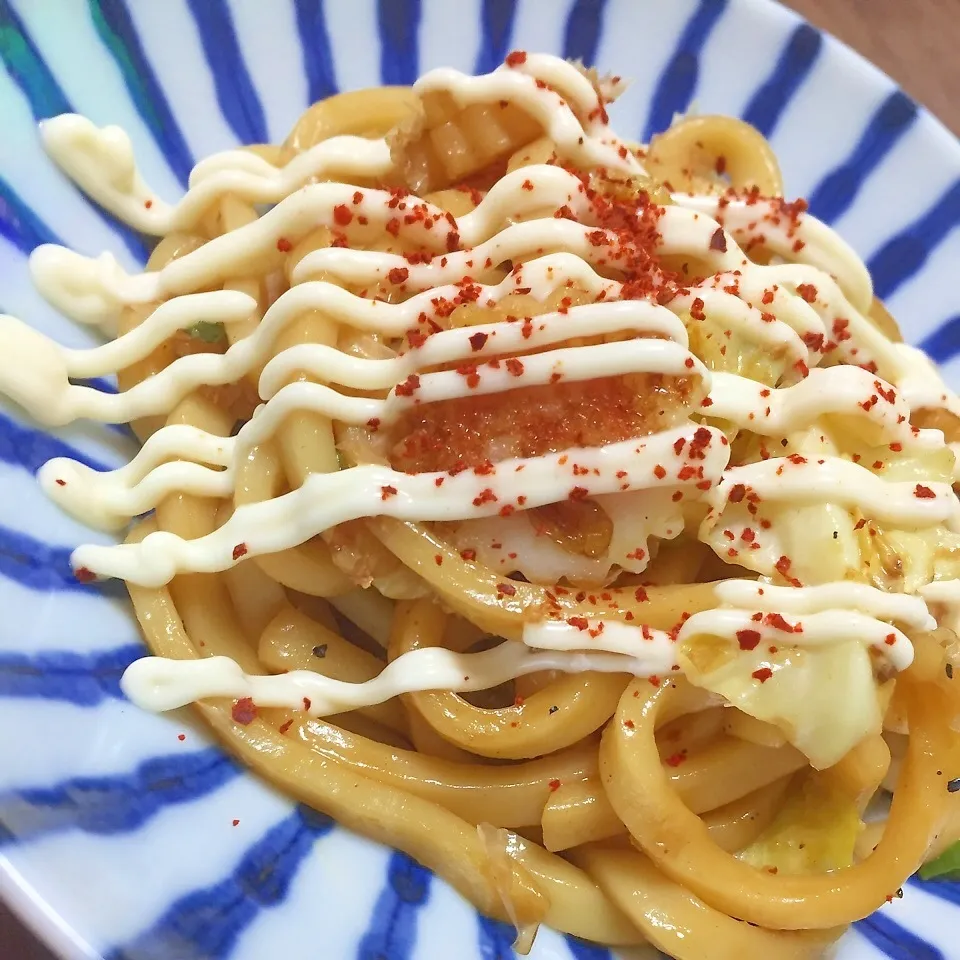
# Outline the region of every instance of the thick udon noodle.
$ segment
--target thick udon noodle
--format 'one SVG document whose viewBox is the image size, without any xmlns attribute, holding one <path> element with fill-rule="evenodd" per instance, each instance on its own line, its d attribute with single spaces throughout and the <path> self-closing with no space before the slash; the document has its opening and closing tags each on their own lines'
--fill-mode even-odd
<svg viewBox="0 0 960 960">
<path fill-rule="evenodd" d="M 517 924 L 525 944 L 538 923 L 610 945 L 650 942 L 674 956 L 812 957 L 891 896 L 924 859 L 960 834 L 957 801 L 943 788 L 960 770 L 955 724 L 960 698 L 951 680 L 956 608 L 953 457 L 937 427 L 956 440 L 956 403 L 874 300 L 864 268 L 836 236 L 781 197 L 780 170 L 766 141 L 742 122 L 713 116 L 681 120 L 643 151 L 615 140 L 603 106 L 617 87 L 552 58 L 515 55 L 497 73 L 476 80 L 440 70 L 413 88 L 344 93 L 310 107 L 283 146 L 258 146 L 203 161 L 183 202 L 168 209 L 139 178 L 122 142 L 71 116 L 44 128 L 48 150 L 98 202 L 160 240 L 141 279 L 46 248 L 32 264 L 42 293 L 75 318 L 117 328 L 115 353 L 57 352 L 10 319 L 2 331 L 27 377 L 8 360 L 2 386 L 42 419 L 131 420 L 145 448 L 131 466 L 102 477 L 62 460 L 43 470 L 45 488 L 76 515 L 114 530 L 138 515 L 124 548 L 80 548 L 78 574 L 124 575 L 147 643 L 156 657 L 207 664 L 207 671 L 154 660 L 124 682 L 135 700 L 161 707 L 191 701 L 232 752 L 285 792 L 432 868 L 486 913 Z M 872 844 L 833 861 L 763 862 L 792 798 L 818 796 L 855 821 L 896 774 L 886 827 L 871 827 Z M 869 692 L 864 722 L 821 742 L 832 713 L 818 726 L 768 702 L 837 650 L 849 655 L 851 689 Z M 615 432 L 578 445 L 550 418 L 558 369 L 570 384 L 563 418 L 586 408 L 576 436 Z M 119 369 L 120 398 L 95 396 L 65 379 Z M 822 545 L 830 530 L 856 565 L 833 560 Z M 489 439 L 498 417 L 519 434 Z"/>
</svg>

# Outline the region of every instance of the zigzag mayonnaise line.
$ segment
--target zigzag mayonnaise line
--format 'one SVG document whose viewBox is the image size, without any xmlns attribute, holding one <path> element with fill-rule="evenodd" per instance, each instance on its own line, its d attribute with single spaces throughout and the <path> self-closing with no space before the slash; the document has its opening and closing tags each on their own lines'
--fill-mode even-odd
<svg viewBox="0 0 960 960">
<path fill-rule="evenodd" d="M 914 657 L 911 642 L 898 628 L 867 613 L 830 609 L 829 602 L 841 600 L 851 585 L 836 583 L 790 591 L 790 599 L 780 587 L 776 598 L 788 601 L 788 607 L 806 609 L 791 622 L 781 617 L 773 622 L 756 619 L 750 609 L 719 609 L 693 614 L 674 637 L 663 631 L 603 620 L 576 622 L 548 620 L 529 624 L 524 630 L 523 643 L 507 642 L 484 653 L 460 654 L 437 648 L 409 651 L 390 663 L 375 679 L 362 683 L 344 683 L 310 671 L 297 671 L 272 678 L 245 675 L 234 661 L 223 657 L 179 662 L 147 657 L 130 666 L 123 679 L 123 690 L 133 702 L 149 710 L 171 710 L 196 700 L 217 696 L 250 697 L 261 707 L 278 706 L 302 710 L 314 717 L 377 704 L 403 693 L 436 689 L 463 692 L 486 689 L 539 670 L 621 672 L 645 676 L 666 676 L 677 669 L 676 649 L 697 635 L 720 637 L 738 645 L 767 643 L 785 641 L 798 646 L 820 646 L 854 640 L 873 646 L 899 670 L 907 669 Z M 855 584 L 858 604 L 879 614 L 930 630 L 932 620 L 920 598 L 895 597 Z M 753 600 L 754 585 L 741 580 L 725 583 L 725 599 Z"/>
</svg>

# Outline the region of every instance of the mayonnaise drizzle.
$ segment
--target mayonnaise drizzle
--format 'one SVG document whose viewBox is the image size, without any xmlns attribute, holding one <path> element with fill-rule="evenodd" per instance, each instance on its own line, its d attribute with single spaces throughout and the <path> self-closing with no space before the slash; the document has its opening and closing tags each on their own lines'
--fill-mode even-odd
<svg viewBox="0 0 960 960">
<path fill-rule="evenodd" d="M 698 635 L 716 636 L 738 646 L 746 630 L 752 642 L 782 646 L 815 647 L 857 641 L 875 648 L 898 670 L 905 670 L 913 660 L 913 645 L 900 629 L 883 619 L 895 620 L 915 629 L 931 629 L 934 622 L 920 598 L 891 595 L 861 584 L 835 583 L 798 589 L 762 585 L 749 581 L 727 581 L 717 586 L 720 601 L 745 605 L 746 609 L 720 608 L 697 613 L 687 619 L 675 637 L 664 631 L 610 620 L 539 621 L 525 624 L 522 643 L 508 641 L 484 653 L 459 654 L 438 647 L 409 651 L 388 664 L 377 677 L 362 683 L 347 683 L 304 670 L 269 677 L 246 675 L 235 661 L 222 657 L 183 661 L 149 657 L 133 663 L 124 674 L 122 688 L 127 697 L 141 708 L 157 711 L 174 709 L 207 697 L 251 697 L 258 707 L 286 707 L 317 717 L 376 704 L 404 693 L 432 690 L 466 692 L 487 689 L 537 670 L 622 672 L 644 677 L 665 676 L 678 670 L 676 651 Z M 755 611 L 786 610 L 793 618 L 756 619 Z M 833 604 L 851 605 L 854 609 L 834 609 Z"/>
<path fill-rule="evenodd" d="M 623 157 L 619 148 L 624 145 L 612 132 L 604 120 L 603 105 L 597 92 L 586 78 L 568 63 L 549 55 L 527 54 L 525 63 L 516 68 L 505 65 L 484 76 L 470 76 L 448 68 L 435 69 L 422 77 L 413 85 L 416 93 L 441 92 L 449 94 L 459 106 L 508 101 L 520 107 L 542 125 L 545 134 L 555 145 L 560 156 L 578 166 L 585 168 L 600 166 L 627 174 L 641 175 L 645 173 L 642 166 L 628 149 Z M 538 78 L 545 86 L 537 86 Z"/>
<path fill-rule="evenodd" d="M 943 441 L 938 432 L 910 429 L 910 408 L 942 407 L 960 416 L 960 404 L 919 350 L 889 342 L 866 318 L 873 291 L 865 265 L 829 227 L 806 215 L 788 214 L 779 200 L 746 201 L 676 195 L 659 220 L 660 252 L 708 264 L 714 275 L 662 305 L 619 299 L 622 284 L 601 275 L 621 263 L 615 235 L 598 227 L 581 181 L 556 165 L 529 166 L 503 177 L 472 212 L 455 219 L 434 206 L 362 185 L 381 178 L 391 165 L 387 142 L 336 136 L 277 167 L 248 151 L 227 151 L 199 164 L 181 201 L 168 206 L 142 181 L 126 134 L 70 114 L 44 122 L 41 134 L 49 154 L 94 200 L 138 229 L 159 234 L 192 227 L 228 192 L 250 203 L 277 204 L 262 217 L 151 273 L 128 276 L 108 253 L 94 260 L 48 244 L 34 251 L 30 269 L 43 296 L 68 316 L 111 331 L 125 306 L 161 303 L 137 329 L 94 351 L 64 350 L 9 316 L 0 318 L 0 388 L 45 424 L 61 425 L 82 416 L 114 423 L 169 411 L 197 386 L 229 383 L 258 370 L 262 406 L 234 439 L 217 437 L 190 427 L 168 426 L 153 435 L 130 465 L 101 475 L 74 461 L 54 459 L 39 474 L 45 490 L 76 517 L 112 530 L 176 492 L 229 498 L 243 459 L 294 411 L 313 411 L 347 424 L 390 421 L 413 404 L 468 395 L 460 373 L 422 370 L 465 360 L 477 365 L 480 394 L 518 386 L 642 371 L 698 377 L 709 394 L 708 417 L 765 436 L 785 436 L 832 416 L 854 418 L 885 443 L 932 447 Z M 285 549 L 347 519 L 384 515 L 413 520 L 471 520 L 563 500 L 576 488 L 600 499 L 681 492 L 712 507 L 699 533 L 705 540 L 720 521 L 741 533 L 752 520 L 733 489 L 780 506 L 829 500 L 905 528 L 943 524 L 960 531 L 960 508 L 948 484 L 892 482 L 838 456 L 768 460 L 726 470 L 729 449 L 713 427 L 702 459 L 685 459 L 698 423 L 691 422 L 640 440 L 498 463 L 494 475 L 405 474 L 372 464 L 309 478 L 301 488 L 270 501 L 243 506 L 214 533 L 191 542 L 161 531 L 134 545 L 80 547 L 74 564 L 144 585 L 161 585 L 180 572 L 225 570 L 240 558 Z M 320 715 L 419 689 L 477 690 L 533 670 L 614 670 L 646 675 L 673 670 L 676 643 L 702 633 L 735 640 L 737 630 L 755 629 L 780 644 L 871 643 L 899 670 L 909 664 L 913 650 L 898 626 L 924 631 L 934 624 L 923 601 L 850 583 L 797 588 L 742 581 L 717 585 L 718 608 L 691 616 L 677 636 L 614 622 L 527 624 L 523 640 L 548 652 L 513 643 L 474 656 L 427 649 L 403 656 L 367 685 L 345 685 L 313 674 L 252 678 L 224 659 L 173 664 L 151 659 L 132 666 L 124 682 L 131 699 L 163 710 L 202 696 L 253 696 L 260 705 L 296 706 L 307 695 Z M 557 58 L 528 54 L 525 61 L 480 78 L 437 69 L 416 83 L 417 92 L 447 92 L 458 105 L 511 101 L 541 123 L 564 162 L 642 176 L 644 168 L 608 127 L 599 93 L 578 70 Z M 376 241 L 397 216 L 399 203 L 421 215 L 397 221 L 399 238 L 435 253 L 431 262 L 411 263 L 401 255 L 331 246 L 306 255 L 293 272 L 294 286 L 273 304 L 254 331 L 221 354 L 187 355 L 121 395 L 106 395 L 68 382 L 135 365 L 173 333 L 201 321 L 230 324 L 250 318 L 258 305 L 241 293 L 211 289 L 239 275 L 259 276 L 282 265 L 284 249 L 323 225 L 355 244 Z M 453 299 L 467 276 L 476 278 L 481 306 L 523 290 L 541 301 L 567 283 L 603 301 L 535 318 L 531 327 L 502 322 L 440 332 L 394 359 L 369 360 L 313 343 L 273 353 L 277 338 L 293 319 L 312 309 L 382 337 L 401 337 L 438 298 Z M 775 390 L 731 373 L 710 374 L 689 350 L 686 328 L 697 311 L 783 360 L 788 370 Z M 767 249 L 794 263 L 753 265 L 738 245 L 761 237 Z M 642 338 L 563 348 L 565 340 L 626 332 Z M 403 272 L 400 303 L 376 301 L 395 269 Z M 522 379 L 486 361 L 523 351 Z M 788 614 L 795 633 L 752 619 L 757 612 Z M 496 285 L 481 282 L 505 260 L 522 264 Z M 921 594 L 944 603 L 946 585 L 930 584 Z M 396 391 L 411 374 L 420 377 L 415 396 Z M 363 289 L 361 296 L 315 278 L 322 275 Z M 818 368 L 819 363 L 876 364 L 878 376 L 852 365 Z M 354 396 L 337 389 L 385 392 L 381 397 Z M 581 222 L 552 216 L 566 206 Z M 319 382 L 288 382 L 303 372 Z"/>
<path fill-rule="evenodd" d="M 40 122 L 40 134 L 46 152 L 75 183 L 110 213 L 144 233 L 162 236 L 176 230 L 189 230 L 217 200 L 228 192 L 251 204 L 276 203 L 313 180 L 340 175 L 375 179 L 387 173 L 392 163 L 386 142 L 350 136 L 338 136 L 324 141 L 292 158 L 284 167 L 278 167 L 247 150 L 230 150 L 203 159 L 191 173 L 187 194 L 173 206 L 166 203 L 146 184 L 135 162 L 132 145 L 127 134 L 119 126 L 96 127 L 89 119 L 75 114 L 65 114 Z"/>
<path fill-rule="evenodd" d="M 125 672 L 121 684 L 124 694 L 138 707 L 156 712 L 175 709 L 195 701 L 212 697 L 252 698 L 258 707 L 287 707 L 315 716 L 324 716 L 383 702 L 401 694 L 426 690 L 448 690 L 463 692 L 487 689 L 523 675 L 548 670 L 576 673 L 588 671 L 643 674 L 650 668 L 645 658 L 603 653 L 535 651 L 521 643 L 509 641 L 491 650 L 472 654 L 461 654 L 441 648 L 427 648 L 407 652 L 386 666 L 377 677 L 359 684 L 336 680 L 311 671 L 298 670 L 275 676 L 256 676 L 244 673 L 237 662 L 227 657 L 181 660 L 147 657 L 134 662 Z"/>
<path fill-rule="evenodd" d="M 225 524 L 211 534 L 191 541 L 163 531 L 150 534 L 141 542 L 112 546 L 84 545 L 73 552 L 74 565 L 145 586 L 161 586 L 180 572 L 214 572 L 226 569 L 243 557 L 286 550 L 337 524 L 362 517 L 389 516 L 404 520 L 445 521 L 497 515 L 506 505 L 517 511 L 563 500 L 578 488 L 582 497 L 663 486 L 695 488 L 700 466 L 706 478 L 717 477 L 726 464 L 728 447 L 722 445 L 720 432 L 712 429 L 701 459 L 689 460 L 681 450 L 690 450 L 697 425 L 692 424 L 645 438 L 529 458 L 504 460 L 497 464 L 494 477 L 468 470 L 457 474 L 430 473 L 406 474 L 378 465 L 359 466 L 329 474 L 311 474 L 300 488 L 268 501 L 241 505 Z M 190 463 L 176 463 L 167 475 L 186 491 L 197 491 L 203 477 L 216 484 L 220 474 Z M 671 464 L 660 477 L 651 464 Z M 105 514 L 110 505 L 102 501 L 98 506 Z M 694 468 L 689 475 L 680 473 L 686 465 Z M 674 448 L 681 439 L 685 441 L 679 453 Z"/>
<path fill-rule="evenodd" d="M 922 485 L 911 481 L 889 482 L 859 465 L 837 457 L 828 457 L 821 460 L 776 458 L 727 469 L 724 482 L 705 496 L 715 512 L 705 520 L 705 530 L 709 531 L 716 523 L 719 512 L 725 507 L 734 489 L 741 486 L 740 495 L 746 505 L 752 493 L 759 497 L 760 510 L 765 501 L 797 503 L 831 502 L 859 508 L 866 514 L 882 522 L 889 522 L 901 527 L 913 528 L 945 523 L 951 531 L 960 531 L 960 503 L 949 484 L 932 482 Z"/>
</svg>

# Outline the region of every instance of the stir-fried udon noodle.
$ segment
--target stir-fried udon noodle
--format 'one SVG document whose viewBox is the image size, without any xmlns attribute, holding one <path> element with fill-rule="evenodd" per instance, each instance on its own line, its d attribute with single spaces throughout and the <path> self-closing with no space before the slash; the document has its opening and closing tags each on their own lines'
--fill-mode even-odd
<svg viewBox="0 0 960 960">
<path fill-rule="evenodd" d="M 152 654 L 129 667 L 122 686 L 134 704 L 161 711 L 192 703 L 234 754 L 294 797 L 420 860 L 488 914 L 514 923 L 523 949 L 541 924 L 610 945 L 650 942 L 673 956 L 812 957 L 893 895 L 910 874 L 960 837 L 960 679 L 953 681 L 960 589 L 960 505 L 953 490 L 959 405 L 923 354 L 903 344 L 856 254 L 799 202 L 784 201 L 778 165 L 763 137 L 738 120 L 711 116 L 682 118 L 645 148 L 616 138 L 605 111 L 622 84 L 552 57 L 517 52 L 487 77 L 437 69 L 413 86 L 344 93 L 310 107 L 282 146 L 254 145 L 200 162 L 181 201 L 167 206 L 142 180 L 123 132 L 68 115 L 42 125 L 47 152 L 96 202 L 158 241 L 145 273 L 128 276 L 108 255 L 93 261 L 57 247 L 39 247 L 30 262 L 40 293 L 67 315 L 112 337 L 94 350 L 65 350 L 9 316 L 0 325 L 2 389 L 42 422 L 129 422 L 144 445 L 130 464 L 105 474 L 62 458 L 42 468 L 42 486 L 67 512 L 103 530 L 128 530 L 124 544 L 78 548 L 76 576 L 124 578 Z M 116 372 L 121 390 L 114 395 L 70 382 Z"/>
</svg>

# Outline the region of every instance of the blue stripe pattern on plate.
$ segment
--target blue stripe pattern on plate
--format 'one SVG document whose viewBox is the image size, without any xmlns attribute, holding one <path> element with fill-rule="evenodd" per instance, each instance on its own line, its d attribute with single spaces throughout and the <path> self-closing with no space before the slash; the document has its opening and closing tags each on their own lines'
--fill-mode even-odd
<svg viewBox="0 0 960 960">
<path fill-rule="evenodd" d="M 960 180 L 957 180 L 915 221 L 898 234 L 888 240 L 869 260 L 867 265 L 874 279 L 875 294 L 882 299 L 889 297 L 903 284 L 921 269 L 932 252 L 960 223 Z"/>
<path fill-rule="evenodd" d="M 386 85 L 412 85 L 417 78 L 419 71 L 419 52 L 418 37 L 421 15 L 420 0 L 378 0 L 377 7 L 381 49 L 380 71 L 382 83 Z"/>
<path fill-rule="evenodd" d="M 122 584 L 115 581 L 107 580 L 82 583 L 77 580 L 70 563 L 71 548 L 51 546 L 23 532 L 0 527 L 0 576 L 12 580 L 29 589 L 37 591 L 59 591 L 63 590 L 108 593 L 126 597 L 126 591 Z"/>
<path fill-rule="evenodd" d="M 264 143 L 269 139 L 262 105 L 242 55 L 232 15 L 226 0 L 188 0 L 188 6 L 196 24 L 206 59 L 212 73 L 218 101 L 221 111 L 241 143 Z"/>
<path fill-rule="evenodd" d="M 72 779 L 48 788 L 31 788 L 0 795 L 0 847 L 72 829 L 106 835 L 128 832 L 138 829 L 164 808 L 193 801 L 214 791 L 238 775 L 241 768 L 218 748 L 207 748 L 196 752 L 152 758 L 141 763 L 131 774 L 106 777 L 88 777 Z"/>
<path fill-rule="evenodd" d="M 675 114 L 686 110 L 692 99 L 697 84 L 699 72 L 699 54 L 709 39 L 710 35 L 727 8 L 728 0 L 700 0 L 693 14 L 685 26 L 674 51 L 661 74 L 652 95 L 650 109 L 643 135 L 644 142 L 648 142 L 651 137 L 669 126 Z"/>
<path fill-rule="evenodd" d="M 22 425 L 0 413 L 0 462 L 25 469 L 32 474 L 36 473 L 42 465 L 52 458 L 63 457 L 74 459 L 98 471 L 103 471 L 109 468 L 49 434 L 38 431 Z"/>
<path fill-rule="evenodd" d="M 0 178 L 0 235 L 25 254 L 29 254 L 35 247 L 45 243 L 63 244 L 60 239 L 32 210 L 16 193 L 4 179 Z"/>
<path fill-rule="evenodd" d="M 866 179 L 883 161 L 914 123 L 918 113 L 916 104 L 904 93 L 897 89 L 882 103 L 869 122 L 850 156 L 823 179 L 809 197 L 811 213 L 829 223 L 835 221 L 849 209 Z"/>
<path fill-rule="evenodd" d="M 940 950 L 923 940 L 882 913 L 878 912 L 854 925 L 855 929 L 875 947 L 892 960 L 947 960 Z"/>
<path fill-rule="evenodd" d="M 108 960 L 227 960 L 261 910 L 283 903 L 314 843 L 332 829 L 331 819 L 299 805 L 246 851 L 233 871 L 220 882 L 178 899 L 150 929 L 110 953 Z M 137 829 L 163 808 L 196 800 L 240 774 L 238 765 L 215 748 L 145 760 L 127 775 L 67 779 L 48 789 L 19 790 L 0 797 L 0 846 L 69 829 L 108 834 Z M 118 682 L 127 665 L 145 652 L 140 644 L 133 644 L 98 653 L 0 653 L 0 697 L 49 698 L 87 708 L 122 696 Z M 93 23 L 122 75 L 134 103 L 180 181 L 185 184 L 194 159 L 143 48 L 125 0 L 87 0 Z M 247 69 L 228 0 L 184 0 L 195 21 L 222 115 L 240 140 L 266 140 L 267 125 L 263 105 Z M 361 960 L 409 960 L 416 949 L 419 925 L 433 885 L 432 873 L 401 852 L 390 854 L 380 894 L 359 947 Z M 917 108 L 903 93 L 891 94 L 868 121 L 850 155 L 822 179 L 810 196 L 815 214 L 834 221 L 846 212 L 867 180 L 914 125 Z M 684 111 L 697 91 L 700 55 L 718 22 L 733 5 L 729 0 L 697 0 L 659 77 L 649 108 L 643 139 L 668 126 L 675 112 Z M 915 222 L 880 246 L 870 262 L 879 294 L 887 297 L 923 267 L 931 253 L 960 220 L 960 180 Z M 770 137 L 823 55 L 823 36 L 811 26 L 800 25 L 787 35 L 775 64 L 747 100 L 742 116 Z M 118 583 L 81 585 L 73 578 L 67 548 L 49 546 L 25 534 L 0 528 L 0 574 L 34 590 L 123 589 Z M 69 102 L 5 0 L 0 0 L 0 56 L 37 116 L 69 110 Z M 376 5 L 382 82 L 410 84 L 418 74 L 421 0 L 381 0 Z M 293 0 L 310 103 L 338 91 L 323 0 Z M 69 456 L 103 469 L 60 441 L 0 417 L 0 462 L 34 472 L 50 456 Z M 609 0 L 573 0 L 563 29 L 563 55 L 594 63 L 606 32 Z M 0 235 L 26 254 L 41 242 L 61 242 L 6 181 L 0 180 Z M 519 4 L 514 0 L 481 0 L 477 72 L 492 70 L 508 51 Z M 941 952 L 882 913 L 857 924 L 858 931 L 891 960 L 944 960 Z M 483 960 L 513 960 L 514 928 L 480 916 L 477 941 Z M 960 353 L 960 315 L 929 336 L 924 346 L 940 360 Z M 610 960 L 608 949 L 566 936 L 565 942 L 575 960 Z M 911 881 L 934 897 L 960 904 L 960 885 Z M 10 42 L 21 44 L 13 57 Z"/>
<path fill-rule="evenodd" d="M 581 60 L 586 66 L 594 65 L 601 36 L 607 0 L 576 0 L 571 8 L 565 25 L 563 54 L 565 58 Z"/>
<path fill-rule="evenodd" d="M 332 50 L 322 0 L 295 0 L 296 22 L 308 85 L 308 101 L 312 103 L 337 93 L 338 89 L 336 82 Z"/>
<path fill-rule="evenodd" d="M 565 941 L 573 957 L 577 960 L 612 960 L 612 954 L 610 950 L 597 944 L 582 940 L 572 936 L 566 936 Z"/>
<path fill-rule="evenodd" d="M 516 931 L 514 926 L 477 914 L 479 951 L 482 960 L 514 960 L 515 955 L 512 948 L 516 938 Z"/>
<path fill-rule="evenodd" d="M 134 104 L 180 182 L 185 188 L 195 162 L 154 71 L 147 58 L 129 12 L 123 0 L 88 0 L 91 16 L 96 30 L 120 71 Z"/>
<path fill-rule="evenodd" d="M 917 876 L 908 881 L 911 885 L 941 900 L 960 906 L 960 881 L 938 880 L 930 880 L 926 881 Z"/>
<path fill-rule="evenodd" d="M 481 12 L 481 45 L 473 71 L 478 74 L 490 72 L 502 63 L 507 53 L 512 35 L 516 13 L 516 0 L 483 0 Z"/>
<path fill-rule="evenodd" d="M 70 703 L 76 706 L 92 707 L 110 699 L 123 699 L 120 682 L 124 670 L 135 660 L 145 655 L 146 651 L 142 644 L 131 644 L 103 652 L 86 654 L 67 651 L 34 654 L 8 653 L 0 654 L 0 697 L 15 698 L 39 698 Z"/>
<path fill-rule="evenodd" d="M 34 119 L 38 121 L 61 114 L 75 112 L 18 16 L 6 0 L 0 0 L 0 59 L 8 72 L 28 101 Z M 148 249 L 142 237 L 135 231 L 106 213 L 88 200 L 88 206 L 118 234 L 128 249 L 139 262 L 146 262 Z"/>
<path fill-rule="evenodd" d="M 293 813 L 271 829 L 249 849 L 230 876 L 215 886 L 193 892 L 179 899 L 152 928 L 109 954 L 107 960 L 222 960 L 229 957 L 241 935 L 256 918 L 261 910 L 277 906 L 285 900 L 300 867 L 318 839 L 333 830 L 333 822 L 330 818 L 299 804 Z"/>
<path fill-rule="evenodd" d="M 371 914 L 368 928 L 361 940 L 357 955 L 358 960 L 409 960 L 416 944 L 418 913 L 428 901 L 433 874 L 401 851 L 394 851 L 391 855 L 387 867 L 386 883 Z"/>
<path fill-rule="evenodd" d="M 787 107 L 812 70 L 820 54 L 823 42 L 822 33 L 807 24 L 801 24 L 790 35 L 770 75 L 754 93 L 742 114 L 742 118 L 755 127 L 768 138 L 772 136 Z"/>
<path fill-rule="evenodd" d="M 944 363 L 960 353 L 960 315 L 956 315 L 943 323 L 920 343 L 919 347 L 931 356 L 931 358 L 940 363 Z"/>
</svg>

